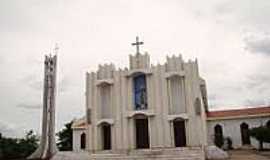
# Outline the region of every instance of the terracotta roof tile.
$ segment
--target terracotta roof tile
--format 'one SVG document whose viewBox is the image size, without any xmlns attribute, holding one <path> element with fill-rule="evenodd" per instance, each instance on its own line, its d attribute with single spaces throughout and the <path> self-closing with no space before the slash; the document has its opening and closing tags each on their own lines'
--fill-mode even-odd
<svg viewBox="0 0 270 160">
<path fill-rule="evenodd" d="M 266 106 L 268 107 L 255 107 L 251 108 L 237 109 L 227 110 L 213 111 L 207 112 L 207 117 L 210 118 L 214 118 L 231 117 L 243 116 L 258 115 L 265 114 L 269 113 L 270 115 L 270 106 Z"/>
<path fill-rule="evenodd" d="M 78 119 L 73 122 L 72 127 L 73 129 L 78 128 L 86 128 L 86 121 L 85 117 L 81 117 L 83 118 Z"/>
</svg>

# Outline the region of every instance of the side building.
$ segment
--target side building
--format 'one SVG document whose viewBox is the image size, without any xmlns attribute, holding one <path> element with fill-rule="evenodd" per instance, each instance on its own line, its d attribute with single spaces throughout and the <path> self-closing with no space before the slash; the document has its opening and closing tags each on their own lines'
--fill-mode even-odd
<svg viewBox="0 0 270 160">
<path fill-rule="evenodd" d="M 264 106 L 266 107 L 260 106 L 262 107 L 257 107 L 238 109 L 226 110 L 212 111 L 207 113 L 208 138 L 208 143 L 211 145 L 215 144 L 215 139 L 219 139 L 219 137 L 225 138 L 230 138 L 232 142 L 232 147 L 236 149 L 241 148 L 254 148 L 252 147 L 259 148 L 259 142 L 255 139 L 251 137 L 249 133 L 249 129 L 256 127 L 263 126 L 270 127 L 270 106 Z M 264 148 L 270 149 L 270 143 L 265 143 Z"/>
<path fill-rule="evenodd" d="M 74 120 L 71 127 L 72 129 L 72 150 L 75 152 L 85 151 L 86 147 L 86 121 L 85 117 L 82 117 L 82 118 Z"/>
</svg>

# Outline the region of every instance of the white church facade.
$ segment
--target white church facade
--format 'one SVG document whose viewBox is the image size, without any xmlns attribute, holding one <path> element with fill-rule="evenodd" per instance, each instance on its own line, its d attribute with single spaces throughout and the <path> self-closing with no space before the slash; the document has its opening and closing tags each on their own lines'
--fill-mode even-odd
<svg viewBox="0 0 270 160">
<path fill-rule="evenodd" d="M 149 152 L 149 155 L 156 155 L 151 152 L 162 152 L 161 155 L 165 156 L 166 152 L 172 156 L 172 152 L 177 158 L 180 155 L 192 158 L 192 154 L 198 158 L 204 157 L 204 148 L 207 144 L 206 112 L 207 106 L 206 84 L 204 80 L 200 77 L 199 73 L 197 60 L 185 62 L 180 55 L 178 56 L 167 57 L 166 63 L 162 65 L 159 64 L 155 66 L 150 64 L 150 56 L 146 53 L 144 54 L 138 53 L 129 56 L 129 68 L 122 69 L 118 69 L 112 64 L 99 65 L 97 72 L 86 73 L 86 116 L 85 120 L 86 136 L 86 149 L 90 154 L 99 156 L 109 154 L 121 154 L 126 156 L 130 154 L 139 155 L 143 152 Z M 183 148 L 176 152 L 173 150 L 177 148 Z"/>
</svg>

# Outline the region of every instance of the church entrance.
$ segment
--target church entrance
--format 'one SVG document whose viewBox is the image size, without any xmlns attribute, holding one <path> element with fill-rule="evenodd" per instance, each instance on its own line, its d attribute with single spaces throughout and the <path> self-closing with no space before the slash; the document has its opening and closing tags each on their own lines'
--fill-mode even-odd
<svg viewBox="0 0 270 160">
<path fill-rule="evenodd" d="M 108 124 L 104 124 L 102 127 L 103 144 L 103 150 L 110 150 L 111 148 L 111 126 Z"/>
<path fill-rule="evenodd" d="M 185 125 L 185 121 L 183 120 L 174 120 L 173 123 L 174 135 L 174 139 L 175 147 L 182 147 L 186 146 L 186 140 Z"/>
<path fill-rule="evenodd" d="M 85 149 L 86 145 L 86 135 L 87 134 L 83 133 L 82 132 L 80 141 L 81 143 L 80 148 L 83 149 Z"/>
<path fill-rule="evenodd" d="M 244 123 L 243 122 L 240 126 L 241 130 L 241 134 L 242 142 L 243 145 L 250 145 L 250 141 L 249 128 L 248 124 Z"/>
<path fill-rule="evenodd" d="M 136 148 L 138 149 L 145 148 L 149 148 L 149 138 L 148 123 L 148 119 L 146 118 L 142 118 L 144 119 L 135 119 L 136 133 Z"/>
</svg>

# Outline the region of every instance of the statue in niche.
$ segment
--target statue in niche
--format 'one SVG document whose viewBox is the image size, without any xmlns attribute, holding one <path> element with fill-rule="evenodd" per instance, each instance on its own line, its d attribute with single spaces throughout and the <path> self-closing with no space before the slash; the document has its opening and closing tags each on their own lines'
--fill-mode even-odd
<svg viewBox="0 0 270 160">
<path fill-rule="evenodd" d="M 134 95 L 135 105 L 135 109 L 138 110 L 147 109 L 147 99 L 146 82 L 145 75 L 139 75 L 134 78 Z"/>
<path fill-rule="evenodd" d="M 140 97 L 141 95 L 140 101 L 141 99 L 141 109 L 147 109 L 147 99 L 146 88 L 142 88 L 141 90 L 141 94 Z"/>
</svg>

